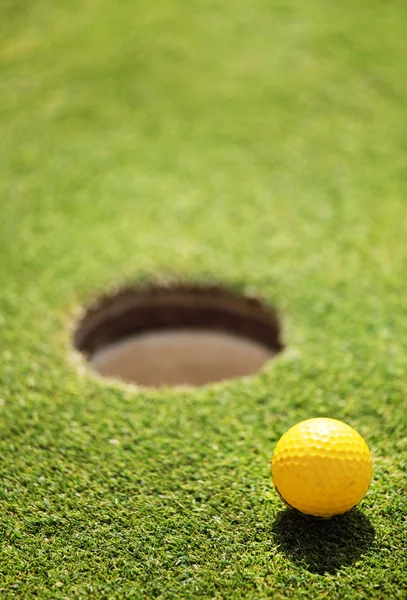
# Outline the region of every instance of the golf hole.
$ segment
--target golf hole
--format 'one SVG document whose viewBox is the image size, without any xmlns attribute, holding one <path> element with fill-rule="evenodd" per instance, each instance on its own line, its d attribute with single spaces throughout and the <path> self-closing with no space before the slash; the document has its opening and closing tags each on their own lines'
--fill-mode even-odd
<svg viewBox="0 0 407 600">
<path fill-rule="evenodd" d="M 176 285 L 172 286 L 151 286 L 145 289 L 125 288 L 113 295 L 102 298 L 87 309 L 76 330 L 74 337 L 74 347 L 85 355 L 92 369 L 105 377 L 114 378 L 150 387 L 173 386 L 199 386 L 210 383 L 254 374 L 282 350 L 280 323 L 276 311 L 258 299 L 236 294 L 217 286 L 199 286 Z"/>
</svg>

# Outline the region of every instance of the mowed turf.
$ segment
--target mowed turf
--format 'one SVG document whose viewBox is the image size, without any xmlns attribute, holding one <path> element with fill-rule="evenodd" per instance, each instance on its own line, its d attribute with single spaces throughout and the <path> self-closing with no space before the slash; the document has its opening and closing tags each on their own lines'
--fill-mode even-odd
<svg viewBox="0 0 407 600">
<path fill-rule="evenodd" d="M 0 401 L 1 405 L 0 468 L 1 535 L 0 594 L 2 598 L 254 598 L 406 598 L 406 540 L 407 242 L 406 98 L 407 14 L 404 0 L 366 2 L 318 0 L 211 0 L 202 3 L 183 0 L 96 1 L 2 0 L 0 8 Z M 193 390 L 144 390 L 95 379 L 69 349 L 78 308 L 119 284 L 155 280 L 218 281 L 233 289 L 258 295 L 280 310 L 287 350 L 255 377 Z M 345 420 L 364 436 L 374 456 L 374 479 L 359 510 L 327 522 L 308 520 L 285 509 L 272 487 L 269 464 L 279 435 L 301 419 L 324 416 Z"/>
</svg>

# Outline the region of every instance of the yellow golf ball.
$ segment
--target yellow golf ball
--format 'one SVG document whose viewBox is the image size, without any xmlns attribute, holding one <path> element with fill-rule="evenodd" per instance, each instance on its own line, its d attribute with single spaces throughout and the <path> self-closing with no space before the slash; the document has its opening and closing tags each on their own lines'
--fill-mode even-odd
<svg viewBox="0 0 407 600">
<path fill-rule="evenodd" d="M 347 512 L 360 502 L 368 490 L 372 476 L 372 459 L 366 442 L 352 427 L 340 421 L 328 418 L 314 418 L 296 424 L 281 437 L 274 451 L 271 468 L 273 482 L 282 500 L 291 507 L 303 513 L 319 517 L 330 517 Z"/>
</svg>

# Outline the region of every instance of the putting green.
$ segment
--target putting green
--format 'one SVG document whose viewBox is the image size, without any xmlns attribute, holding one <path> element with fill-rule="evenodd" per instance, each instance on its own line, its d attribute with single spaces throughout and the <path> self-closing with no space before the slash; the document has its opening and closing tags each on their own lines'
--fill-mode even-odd
<svg viewBox="0 0 407 600">
<path fill-rule="evenodd" d="M 95 1 L 7 0 L 0 5 L 0 424 L 0 492 L 1 512 L 0 591 L 2 598 L 360 598 L 403 598 L 407 584 L 405 551 L 405 499 L 407 363 L 407 261 L 406 94 L 407 17 L 404 0 L 364 3 L 318 0 L 191 2 L 185 0 Z M 218 281 L 230 289 L 258 296 L 280 311 L 286 349 L 256 376 L 192 390 L 145 390 L 95 378 L 71 348 L 72 335 L 81 306 L 123 283 L 151 281 Z M 271 453 L 281 434 L 298 421 L 320 415 L 346 421 L 364 436 L 374 456 L 374 482 L 358 510 L 328 522 L 308 520 L 285 508 L 271 484 Z"/>
</svg>

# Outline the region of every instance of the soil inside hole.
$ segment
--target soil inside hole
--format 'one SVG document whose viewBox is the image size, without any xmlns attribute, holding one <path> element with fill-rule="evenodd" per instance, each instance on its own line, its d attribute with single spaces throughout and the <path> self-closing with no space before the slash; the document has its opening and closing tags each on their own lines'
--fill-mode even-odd
<svg viewBox="0 0 407 600">
<path fill-rule="evenodd" d="M 166 332 L 154 332 L 137 335 L 95 352 L 89 362 L 95 370 L 105 376 L 116 377 L 148 386 L 167 385 L 202 385 L 206 383 L 224 380 L 255 373 L 275 354 L 264 346 L 254 341 L 236 336 L 227 332 L 182 330 L 175 330 Z"/>
<path fill-rule="evenodd" d="M 257 299 L 237 295 L 219 287 L 180 286 L 172 287 L 152 286 L 146 290 L 127 288 L 112 296 L 103 298 L 87 311 L 76 331 L 74 341 L 75 347 L 86 355 L 92 368 L 102 376 L 113 377 L 146 386 L 171 386 L 188 385 L 197 386 L 217 381 L 253 374 L 259 370 L 282 349 L 279 320 L 275 311 Z"/>
</svg>

